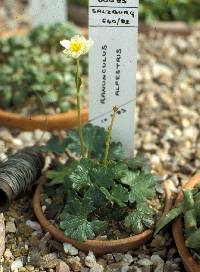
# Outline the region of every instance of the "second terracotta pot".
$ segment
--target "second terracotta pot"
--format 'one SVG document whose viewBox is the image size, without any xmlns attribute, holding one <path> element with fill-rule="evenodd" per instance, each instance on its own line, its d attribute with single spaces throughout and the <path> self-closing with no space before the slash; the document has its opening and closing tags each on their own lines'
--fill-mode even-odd
<svg viewBox="0 0 200 272">
<path fill-rule="evenodd" d="M 190 253 L 189 249 L 185 246 L 185 240 L 183 230 L 184 228 L 182 220 L 182 216 L 179 216 L 174 222 L 172 228 L 175 241 L 178 251 L 183 263 L 185 268 L 187 272 L 200 272 L 200 265 L 195 261 Z M 200 173 L 198 173 L 190 179 L 188 183 L 186 183 L 183 187 L 183 189 L 190 189 L 194 187 L 198 184 L 200 183 Z M 181 192 L 178 196 L 176 202 L 176 204 L 180 202 L 183 198 L 183 193 Z"/>
<path fill-rule="evenodd" d="M 76 127 L 77 123 L 77 115 L 76 111 L 71 111 L 64 113 L 54 114 L 50 115 L 22 116 L 24 115 L 4 111 L 0 111 L 0 126 L 2 127 L 15 128 L 25 130 L 33 130 L 38 129 L 51 131 L 54 130 L 68 129 Z M 81 112 L 81 119 L 82 123 L 86 123 L 88 119 L 88 110 L 86 109 L 82 109 Z"/>
</svg>

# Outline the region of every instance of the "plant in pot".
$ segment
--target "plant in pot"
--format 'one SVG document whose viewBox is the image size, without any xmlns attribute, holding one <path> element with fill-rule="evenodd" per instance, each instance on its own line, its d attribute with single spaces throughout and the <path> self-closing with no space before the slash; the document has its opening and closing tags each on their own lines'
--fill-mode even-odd
<svg viewBox="0 0 200 272">
<path fill-rule="evenodd" d="M 191 178 L 189 182 L 184 185 L 183 190 L 179 194 L 176 201 L 175 206 L 172 210 L 170 210 L 166 217 L 161 220 L 157 226 L 155 233 L 158 233 L 160 230 L 173 221 L 173 225 L 172 229 L 177 248 L 185 267 L 188 272 L 196 272 L 200 271 L 200 174 L 197 174 Z"/>
<path fill-rule="evenodd" d="M 118 142 L 111 142 L 112 130 L 118 107 L 113 107 L 110 125 L 107 132 L 104 128 L 88 124 L 83 127 L 80 118 L 80 95 L 81 81 L 79 65 L 80 56 L 87 53 L 92 44 L 92 41 L 87 41 L 82 37 L 76 36 L 69 41 L 65 40 L 60 43 L 65 47 L 64 53 L 76 59 L 77 63 L 76 69 L 77 105 L 78 128 L 69 132 L 68 136 L 62 141 L 57 138 L 53 138 L 46 146 L 42 147 L 43 151 L 47 151 L 67 154 L 69 158 L 65 165 L 56 164 L 53 169 L 48 171 L 47 176 L 51 181 L 46 184 L 41 183 L 36 190 L 34 197 L 34 211 L 39 221 L 45 230 L 51 233 L 53 237 L 63 242 L 68 242 L 82 250 L 88 251 L 90 250 L 97 254 L 102 254 L 117 251 L 124 251 L 135 248 L 144 243 L 152 237 L 154 227 L 157 221 L 161 216 L 164 206 L 166 207 L 165 212 L 169 209 L 170 197 L 169 191 L 167 194 L 167 205 L 165 206 L 163 198 L 157 194 L 155 189 L 157 180 L 150 170 L 149 166 L 143 156 L 138 156 L 134 158 L 124 158 L 122 144 Z M 45 194 L 52 198 L 52 203 L 46 210 L 44 215 L 41 206 L 42 200 L 40 196 Z M 54 225 L 47 220 L 45 216 L 54 221 Z"/>
<path fill-rule="evenodd" d="M 1 67 L 0 82 L 1 97 L 0 106 L 0 123 L 4 126 L 10 126 L 25 129 L 33 129 L 38 128 L 43 129 L 56 129 L 69 127 L 70 128 L 76 125 L 76 118 L 74 94 L 76 93 L 76 88 L 74 82 L 74 74 L 73 63 L 71 59 L 64 58 L 58 43 L 64 36 L 70 37 L 80 33 L 78 28 L 71 24 L 67 23 L 60 24 L 49 26 L 40 26 L 33 29 L 26 36 L 18 37 L 16 36 L 0 40 L 0 69 Z M 84 76 L 87 74 L 87 59 L 82 57 L 81 64 L 81 70 Z M 87 120 L 87 111 L 83 109 L 83 121 Z M 86 96 L 84 93 L 84 106 L 86 106 Z M 84 81 L 84 89 L 86 89 L 86 81 Z"/>
</svg>

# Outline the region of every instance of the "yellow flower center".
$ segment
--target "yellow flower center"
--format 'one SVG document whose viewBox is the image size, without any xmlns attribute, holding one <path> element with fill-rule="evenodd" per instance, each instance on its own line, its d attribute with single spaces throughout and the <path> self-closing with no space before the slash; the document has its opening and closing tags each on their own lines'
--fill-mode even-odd
<svg viewBox="0 0 200 272">
<path fill-rule="evenodd" d="M 76 42 L 78 41 L 71 43 L 70 45 L 70 49 L 72 52 L 76 52 L 76 53 L 80 51 L 82 48 L 82 43 L 80 42 Z"/>
</svg>

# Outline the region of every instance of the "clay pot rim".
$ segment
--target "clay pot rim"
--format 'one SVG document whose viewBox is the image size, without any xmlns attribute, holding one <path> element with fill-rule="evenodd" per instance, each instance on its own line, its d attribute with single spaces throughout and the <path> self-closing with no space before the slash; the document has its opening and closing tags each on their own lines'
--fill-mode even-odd
<svg viewBox="0 0 200 272">
<path fill-rule="evenodd" d="M 173 234 L 178 251 L 187 272 L 199 272 L 200 270 L 200 265 L 195 261 L 190 253 L 189 249 L 185 246 L 185 238 L 183 233 L 183 229 L 182 216 L 179 216 L 174 222 L 172 226 L 172 228 Z M 200 183 L 200 173 L 199 173 L 195 175 L 183 186 L 183 189 L 190 189 L 194 187 L 199 183 Z M 183 194 L 184 193 L 180 192 L 176 200 L 176 204 L 180 202 L 183 198 Z"/>
<path fill-rule="evenodd" d="M 107 253 L 120 252 L 124 252 L 133 249 L 137 248 L 152 238 L 153 234 L 153 230 L 147 230 L 140 234 L 125 238 L 116 240 L 108 240 L 104 241 L 98 240 L 88 240 L 84 242 L 79 242 L 66 236 L 65 236 L 64 232 L 56 227 L 47 220 L 43 213 L 42 208 L 40 202 L 40 195 L 43 191 L 43 186 L 46 181 L 46 177 L 42 177 L 42 180 L 37 187 L 33 199 L 33 206 L 34 212 L 43 229 L 48 232 L 56 239 L 59 241 L 69 243 L 83 251 L 93 251 L 97 255 L 102 255 Z M 164 210 L 162 215 L 159 221 L 168 213 L 171 208 L 172 204 L 172 199 L 171 192 L 167 184 L 168 183 L 164 183 L 165 195 L 165 201 Z"/>
<path fill-rule="evenodd" d="M 51 131 L 53 130 L 57 130 L 69 128 L 74 128 L 77 124 L 77 114 L 75 110 L 71 110 L 67 112 L 63 113 L 58 113 L 46 115 L 42 114 L 38 115 L 27 115 L 27 116 L 16 113 L 14 113 L 7 111 L 0 110 L 0 126 L 3 127 L 3 126 L 12 128 L 16 128 L 26 130 L 33 130 L 38 129 Z M 83 108 L 82 110 L 81 108 L 81 118 L 83 123 L 85 123 L 88 119 L 88 110 L 87 108 Z"/>
</svg>

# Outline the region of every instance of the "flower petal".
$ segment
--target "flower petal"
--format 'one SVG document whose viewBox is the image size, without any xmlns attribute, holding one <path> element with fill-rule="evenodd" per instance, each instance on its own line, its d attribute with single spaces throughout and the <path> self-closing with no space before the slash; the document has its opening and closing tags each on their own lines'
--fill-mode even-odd
<svg viewBox="0 0 200 272">
<path fill-rule="evenodd" d="M 64 40 L 60 41 L 60 43 L 64 48 L 68 49 L 70 44 L 70 41 L 68 40 Z"/>
</svg>

